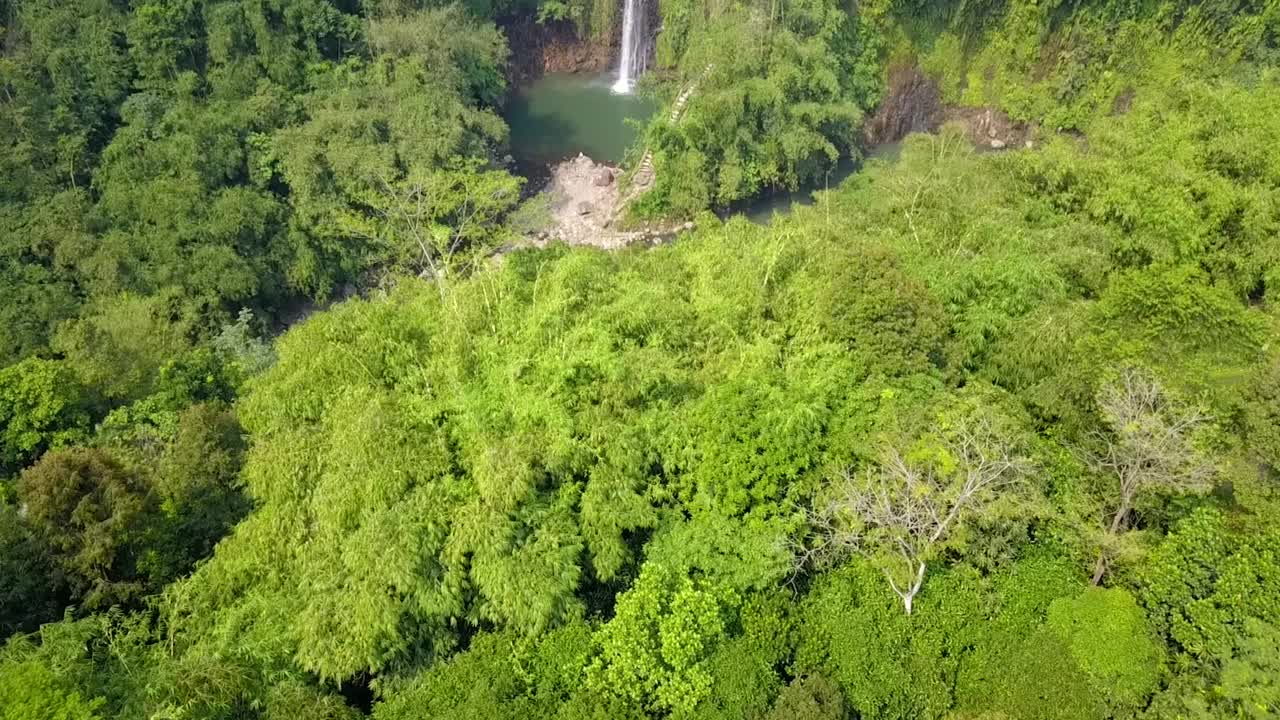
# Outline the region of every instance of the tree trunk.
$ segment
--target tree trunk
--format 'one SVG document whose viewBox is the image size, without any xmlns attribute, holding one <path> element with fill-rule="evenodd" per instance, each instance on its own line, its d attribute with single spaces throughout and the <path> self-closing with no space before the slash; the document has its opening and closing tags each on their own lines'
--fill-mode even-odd
<svg viewBox="0 0 1280 720">
<path fill-rule="evenodd" d="M 1129 503 L 1126 499 L 1121 505 L 1113 519 L 1108 535 L 1115 538 L 1123 527 L 1129 511 Z M 1092 580 L 1092 586 L 1099 586 L 1107 570 L 1107 563 L 1106 550 L 1105 546 L 1099 550 L 1098 558 L 1095 564 Z"/>
<path fill-rule="evenodd" d="M 1105 548 L 1099 550 L 1098 558 L 1095 564 L 1094 571 L 1092 578 L 1092 586 L 1099 586 L 1102 579 L 1105 574 L 1107 566 L 1106 559 L 1106 553 Z"/>
<path fill-rule="evenodd" d="M 910 587 L 905 592 L 897 590 L 896 585 L 894 589 L 902 600 L 906 614 L 911 615 L 913 607 L 913 601 L 915 596 L 919 591 L 922 585 L 926 568 L 926 564 L 922 561 L 918 567 L 915 577 Z"/>
</svg>

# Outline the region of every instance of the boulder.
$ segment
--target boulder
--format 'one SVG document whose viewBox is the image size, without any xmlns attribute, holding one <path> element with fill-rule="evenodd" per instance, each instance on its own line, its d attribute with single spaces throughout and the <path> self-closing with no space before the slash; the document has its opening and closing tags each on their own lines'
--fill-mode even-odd
<svg viewBox="0 0 1280 720">
<path fill-rule="evenodd" d="M 1001 149 L 1005 148 L 1006 144 L 1005 142 L 999 139 L 990 139 L 990 147 L 993 149 Z"/>
<path fill-rule="evenodd" d="M 589 202 L 583 201 L 577 205 L 577 213 L 583 216 L 591 214 L 595 208 Z"/>
<path fill-rule="evenodd" d="M 598 187 L 604 187 L 610 185 L 614 179 L 613 171 L 606 167 L 600 169 L 593 180 L 593 184 Z"/>
</svg>

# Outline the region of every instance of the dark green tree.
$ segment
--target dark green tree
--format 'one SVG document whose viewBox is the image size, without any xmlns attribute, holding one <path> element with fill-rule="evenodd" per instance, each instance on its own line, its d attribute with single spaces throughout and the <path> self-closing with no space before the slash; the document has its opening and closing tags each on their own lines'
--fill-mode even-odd
<svg viewBox="0 0 1280 720">
<path fill-rule="evenodd" d="M 48 452 L 35 464 L 23 471 L 16 486 L 24 517 L 67 579 L 75 595 L 86 608 L 97 609 L 137 598 L 144 588 L 138 566 L 145 538 L 148 516 L 154 509 L 154 498 L 149 486 L 107 453 L 96 449 L 73 448 Z"/>
</svg>

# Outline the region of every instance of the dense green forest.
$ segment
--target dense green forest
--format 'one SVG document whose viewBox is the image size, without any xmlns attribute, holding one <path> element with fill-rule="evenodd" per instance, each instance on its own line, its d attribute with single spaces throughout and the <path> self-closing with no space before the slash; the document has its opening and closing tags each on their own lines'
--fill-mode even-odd
<svg viewBox="0 0 1280 720">
<path fill-rule="evenodd" d="M 518 240 L 525 181 L 506 164 L 511 21 L 558 23 L 597 41 L 617 33 L 619 6 L 606 0 L 441 4 L 402 0 L 0 0 L 0 720 L 796 719 L 1280 718 L 1280 3 L 1276 0 L 738 0 L 656 0 L 662 26 L 646 90 L 667 104 L 695 80 L 700 92 L 677 125 L 659 111 L 638 142 L 651 150 L 659 181 L 631 208 L 636 218 L 696 218 L 697 229 L 660 248 L 494 250 Z M 989 109 L 1037 132 L 1033 144 L 990 153 L 957 124 L 906 138 L 897 161 L 873 160 L 808 206 L 764 226 L 710 212 L 771 191 L 810 187 L 867 150 L 863 129 L 902 68 L 919 68 L 948 107 Z"/>
</svg>

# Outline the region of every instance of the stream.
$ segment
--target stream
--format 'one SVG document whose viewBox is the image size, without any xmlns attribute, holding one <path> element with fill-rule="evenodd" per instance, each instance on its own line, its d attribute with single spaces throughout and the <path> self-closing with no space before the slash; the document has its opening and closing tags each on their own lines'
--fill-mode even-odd
<svg viewBox="0 0 1280 720">
<path fill-rule="evenodd" d="M 759 224 L 769 224 L 776 215 L 785 215 L 790 213 L 797 207 L 814 205 L 814 192 L 836 187 L 846 179 L 858 171 L 868 160 L 879 159 L 890 163 L 896 162 L 901 152 L 901 142 L 883 144 L 870 149 L 864 158 L 856 160 L 847 158 L 839 161 L 835 167 L 830 170 L 824 183 L 793 191 L 786 191 L 755 198 L 737 208 L 733 208 L 719 215 L 723 218 L 737 214 L 743 215 L 752 222 Z"/>
</svg>

